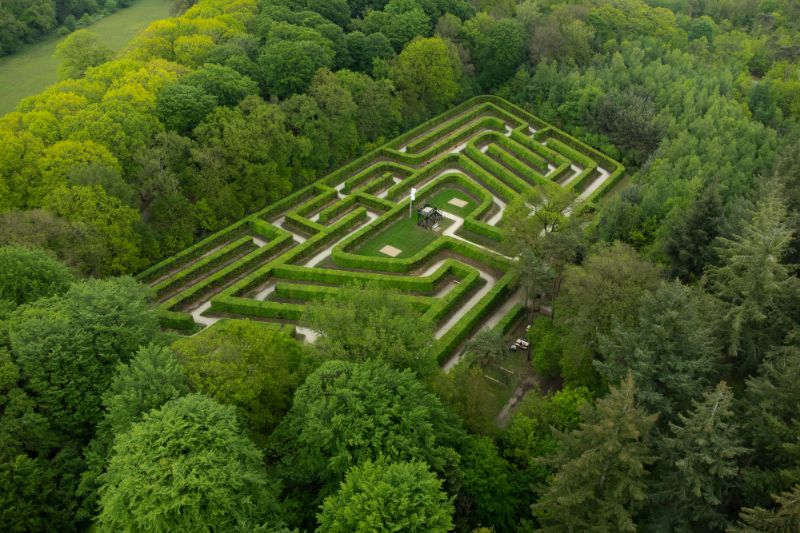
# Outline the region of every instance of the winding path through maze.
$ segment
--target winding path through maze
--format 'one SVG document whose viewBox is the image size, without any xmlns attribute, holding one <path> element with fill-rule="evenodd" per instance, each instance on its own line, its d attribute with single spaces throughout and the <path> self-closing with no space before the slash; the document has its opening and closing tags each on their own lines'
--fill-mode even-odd
<svg viewBox="0 0 800 533">
<path fill-rule="evenodd" d="M 297 325 L 307 302 L 330 296 L 351 282 L 366 282 L 397 290 L 413 302 L 421 317 L 434 325 L 437 357 L 446 372 L 458 362 L 462 344 L 484 326 L 505 332 L 522 313 L 522 292 L 515 289 L 514 259 L 499 252 L 503 214 L 509 202 L 533 187 L 574 189 L 579 202 L 593 203 L 612 188 L 624 174 L 623 166 L 525 111 L 497 97 L 485 96 L 472 99 L 433 119 L 278 202 L 247 217 L 140 274 L 139 278 L 155 288 L 163 327 L 190 332 L 226 317 L 243 317 Z M 411 187 L 418 188 L 416 206 L 432 202 L 444 215 L 441 233 L 425 233 L 408 220 Z M 295 330 L 313 343 L 317 334 L 299 325 Z M 402 239 L 413 231 L 419 248 Z"/>
</svg>

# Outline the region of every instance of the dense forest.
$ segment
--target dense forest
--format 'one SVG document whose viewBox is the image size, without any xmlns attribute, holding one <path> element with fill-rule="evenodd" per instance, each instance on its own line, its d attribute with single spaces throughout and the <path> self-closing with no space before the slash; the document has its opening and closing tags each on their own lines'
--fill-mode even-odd
<svg viewBox="0 0 800 533">
<path fill-rule="evenodd" d="M 70 39 L 61 51 L 67 78 L 0 118 L 0 525 L 4 531 L 503 531 L 665 531 L 799 532 L 800 528 L 800 233 L 800 6 L 793 0 L 389 0 L 200 0 L 179 5 L 181 15 L 152 24 L 112 60 L 90 36 Z M 487 409 L 481 342 L 474 342 L 475 360 L 443 375 L 425 352 L 432 336 L 391 293 L 357 289 L 310 307 L 305 321 L 324 334 L 313 346 L 298 343 L 287 331 L 257 322 L 230 320 L 186 339 L 159 328 L 149 291 L 130 276 L 473 95 L 500 95 L 625 163 L 629 174 L 617 193 L 587 216 L 545 221 L 511 205 L 503 233 L 536 307 L 548 309 L 531 324 L 532 368 L 554 387 L 527 395 L 504 428 Z M 0 6 L 1 33 L 0 54 L 106 3 L 10 2 Z"/>
</svg>

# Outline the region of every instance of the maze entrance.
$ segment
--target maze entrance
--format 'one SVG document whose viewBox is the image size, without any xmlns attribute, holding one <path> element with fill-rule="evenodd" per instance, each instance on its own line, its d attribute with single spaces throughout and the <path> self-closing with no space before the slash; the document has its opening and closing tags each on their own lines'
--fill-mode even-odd
<svg viewBox="0 0 800 533">
<path fill-rule="evenodd" d="M 429 320 L 436 330 L 436 355 L 446 371 L 456 363 L 461 345 L 481 328 L 508 328 L 522 312 L 522 293 L 515 289 L 513 259 L 500 253 L 501 223 L 508 202 L 532 188 L 568 187 L 577 193 L 577 202 L 592 203 L 608 192 L 624 174 L 623 166 L 525 111 L 495 96 L 476 97 L 429 121 L 274 204 L 252 214 L 138 275 L 140 280 L 153 286 L 158 299 L 162 326 L 190 333 L 228 316 L 297 324 L 306 302 L 338 292 L 339 287 L 357 281 L 395 289 L 413 300 L 422 320 Z M 422 225 L 409 212 L 411 188 L 417 188 L 415 205 L 429 206 Z M 298 332 L 313 341 L 315 333 L 297 325 Z M 427 229 L 435 217 L 440 231 Z"/>
</svg>

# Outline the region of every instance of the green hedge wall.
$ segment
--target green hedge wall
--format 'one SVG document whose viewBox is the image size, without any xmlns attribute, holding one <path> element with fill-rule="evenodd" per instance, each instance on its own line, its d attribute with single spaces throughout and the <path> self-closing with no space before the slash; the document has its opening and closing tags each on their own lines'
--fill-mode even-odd
<svg viewBox="0 0 800 533">
<path fill-rule="evenodd" d="M 475 329 L 486 316 L 490 314 L 508 293 L 510 285 L 514 278 L 514 274 L 510 272 L 498 280 L 496 284 L 458 323 L 439 339 L 434 349 L 435 357 L 440 364 L 444 363 L 446 359 L 452 355 L 455 350 Z"/>
<path fill-rule="evenodd" d="M 196 279 L 204 275 L 225 263 L 235 259 L 256 248 L 252 237 L 248 236 L 244 236 L 236 240 L 217 251 L 196 262 L 189 267 L 182 270 L 154 285 L 153 288 L 156 292 L 157 297 L 161 297 L 164 294 Z"/>
</svg>

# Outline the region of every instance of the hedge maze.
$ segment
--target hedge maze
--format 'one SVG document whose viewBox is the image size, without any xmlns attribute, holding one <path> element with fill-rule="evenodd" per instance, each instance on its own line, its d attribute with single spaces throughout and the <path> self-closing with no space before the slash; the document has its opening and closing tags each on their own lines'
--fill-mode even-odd
<svg viewBox="0 0 800 533">
<path fill-rule="evenodd" d="M 243 219 L 140 274 L 139 278 L 154 288 L 163 327 L 191 332 L 225 317 L 242 317 L 296 324 L 307 302 L 337 293 L 339 287 L 359 281 L 397 289 L 417 308 L 422 319 L 435 324 L 437 358 L 447 369 L 455 360 L 458 347 L 482 326 L 507 330 L 522 313 L 520 292 L 515 290 L 513 259 L 500 253 L 501 223 L 506 205 L 516 196 L 533 187 L 569 187 L 577 193 L 578 202 L 592 203 L 610 190 L 623 177 L 623 166 L 525 111 L 497 97 L 483 96 L 467 101 L 274 204 Z M 412 186 L 418 189 L 415 207 L 428 203 L 438 207 L 444 217 L 438 233 L 416 227 L 416 212 L 409 218 L 409 197 Z M 297 331 L 313 342 L 316 333 L 298 326 Z"/>
</svg>

